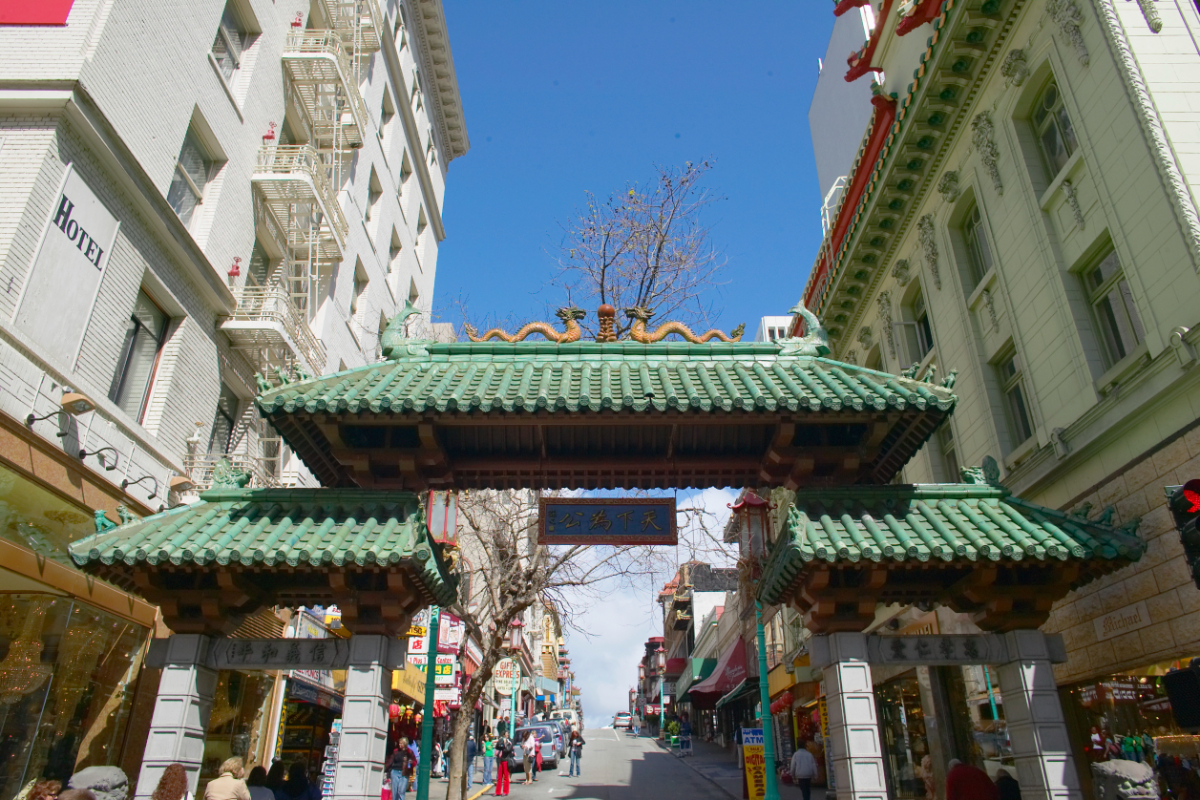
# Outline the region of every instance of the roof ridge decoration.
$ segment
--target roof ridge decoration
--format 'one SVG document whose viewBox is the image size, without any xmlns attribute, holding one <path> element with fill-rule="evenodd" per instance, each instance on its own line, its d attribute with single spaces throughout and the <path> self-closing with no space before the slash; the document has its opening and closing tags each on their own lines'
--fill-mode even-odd
<svg viewBox="0 0 1200 800">
<path fill-rule="evenodd" d="M 804 320 L 805 337 L 789 337 L 778 342 L 782 348 L 779 354 L 793 356 L 804 355 L 821 357 L 826 356 L 831 352 L 827 333 L 817 317 L 800 301 L 788 311 L 794 316 Z M 798 320 L 794 319 L 788 331 L 798 330 Z"/>
<path fill-rule="evenodd" d="M 388 323 L 381 335 L 380 342 L 382 355 L 388 359 L 396 359 L 428 356 L 427 346 L 432 340 L 410 338 L 408 328 L 410 319 L 421 314 L 420 310 L 410 300 L 406 299 L 403 307 Z"/>
<path fill-rule="evenodd" d="M 489 329 L 481 337 L 475 327 L 466 322 L 463 326 L 469 340 L 473 342 L 484 342 L 494 338 L 510 343 L 522 341 L 535 333 L 540 334 L 550 341 L 561 344 L 579 341 L 582 336 L 582 330 L 577 321 L 586 316 L 587 312 L 576 307 L 572 306 L 558 309 L 555 314 L 564 324 L 565 332 L 557 332 L 550 323 L 542 322 L 530 322 L 521 327 L 516 334 L 508 334 L 499 327 Z"/>
<path fill-rule="evenodd" d="M 689 327 L 679 321 L 668 321 L 652 331 L 646 330 L 646 325 L 655 312 L 652 308 L 637 306 L 623 310 L 627 317 L 635 320 L 629 335 L 630 339 L 647 345 L 661 341 L 674 333 L 692 344 L 705 344 L 715 338 L 724 343 L 740 341 L 745 329 L 745 323 L 740 324 L 727 335 L 718 329 L 712 329 L 701 335 L 694 334 Z"/>
</svg>

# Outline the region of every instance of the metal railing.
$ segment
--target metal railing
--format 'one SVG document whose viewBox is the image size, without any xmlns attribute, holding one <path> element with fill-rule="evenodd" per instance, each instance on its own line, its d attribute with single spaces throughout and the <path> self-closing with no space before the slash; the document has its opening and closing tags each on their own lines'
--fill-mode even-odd
<svg viewBox="0 0 1200 800">
<path fill-rule="evenodd" d="M 214 471 L 220 461 L 227 460 L 234 469 L 247 473 L 251 477 L 247 488 L 272 488 L 280 486 L 279 469 L 280 438 L 259 440 L 259 447 L 266 452 L 273 443 L 275 456 L 269 457 L 264 455 L 256 456 L 245 454 L 223 454 L 217 453 L 185 455 L 183 461 L 187 476 L 195 486 L 197 491 L 203 491 L 212 488 Z"/>
<path fill-rule="evenodd" d="M 315 149 L 309 145 L 262 145 L 258 151 L 255 172 L 257 177 L 267 174 L 283 177 L 299 175 L 307 177 L 311 181 L 326 217 L 343 241 L 348 234 L 349 225 L 337 201 L 336 196 L 327 174 L 327 165 L 322 162 Z"/>
<path fill-rule="evenodd" d="M 283 54 L 284 58 L 297 56 L 306 57 L 317 55 L 329 56 L 337 65 L 340 81 L 343 85 L 345 99 L 360 131 L 365 131 L 368 115 L 355 78 L 351 58 L 346 49 L 339 34 L 335 31 L 291 30 L 288 35 Z M 310 112 L 316 120 L 318 109 L 309 107 Z"/>
<path fill-rule="evenodd" d="M 304 316 L 293 303 L 287 290 L 281 287 L 256 287 L 246 286 L 236 292 L 237 305 L 234 314 L 226 319 L 243 322 L 259 322 L 279 325 L 295 344 L 298 350 L 297 355 L 307 363 L 310 370 L 316 371 L 324 368 L 325 352 L 323 346 L 311 330 Z"/>
</svg>

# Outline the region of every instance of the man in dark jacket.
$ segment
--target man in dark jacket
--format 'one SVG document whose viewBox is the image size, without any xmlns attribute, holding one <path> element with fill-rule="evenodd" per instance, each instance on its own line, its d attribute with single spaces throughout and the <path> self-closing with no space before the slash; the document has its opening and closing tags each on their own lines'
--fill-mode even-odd
<svg viewBox="0 0 1200 800">
<path fill-rule="evenodd" d="M 467 784 L 468 789 L 474 784 L 473 779 L 477 746 L 472 736 L 468 734 L 464 755 L 465 761 L 465 770 L 467 778 Z"/>
<path fill-rule="evenodd" d="M 1006 769 L 1001 769 L 997 771 L 997 776 L 995 781 L 999 794 L 999 800 L 1022 800 L 1021 790 L 1018 782 Z"/>
</svg>

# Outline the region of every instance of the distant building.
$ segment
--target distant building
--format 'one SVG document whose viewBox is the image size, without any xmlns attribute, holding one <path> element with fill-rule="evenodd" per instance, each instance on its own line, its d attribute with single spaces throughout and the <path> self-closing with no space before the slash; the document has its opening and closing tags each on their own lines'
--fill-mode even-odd
<svg viewBox="0 0 1200 800">
<path fill-rule="evenodd" d="M 793 320 L 792 316 L 769 316 L 761 318 L 753 342 L 769 342 L 789 337 L 788 331 Z"/>
</svg>

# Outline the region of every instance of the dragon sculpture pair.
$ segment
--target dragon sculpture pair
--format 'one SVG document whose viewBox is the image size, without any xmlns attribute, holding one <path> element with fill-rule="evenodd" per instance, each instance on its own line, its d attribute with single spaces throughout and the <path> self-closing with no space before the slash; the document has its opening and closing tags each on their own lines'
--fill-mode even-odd
<svg viewBox="0 0 1200 800">
<path fill-rule="evenodd" d="M 494 338 L 507 342 L 519 342 L 537 332 L 550 341 L 562 344 L 580 341 L 582 334 L 578 321 L 588 313 L 576 307 L 558 309 L 556 316 L 564 323 L 565 331 L 559 332 L 551 324 L 543 322 L 530 322 L 513 334 L 509 334 L 500 328 L 492 328 L 481 336 L 473 325 L 464 325 L 465 331 L 471 342 L 483 342 Z M 637 307 L 625 310 L 626 316 L 635 320 L 629 334 L 630 339 L 642 343 L 653 343 L 661 341 L 673 333 L 692 343 L 706 343 L 715 338 L 723 342 L 735 342 L 740 340 L 745 328 L 744 324 L 737 326 L 729 336 L 718 330 L 711 330 L 702 335 L 697 335 L 682 323 L 674 321 L 665 323 L 652 331 L 647 329 L 647 324 L 654 313 L 652 309 Z"/>
</svg>

